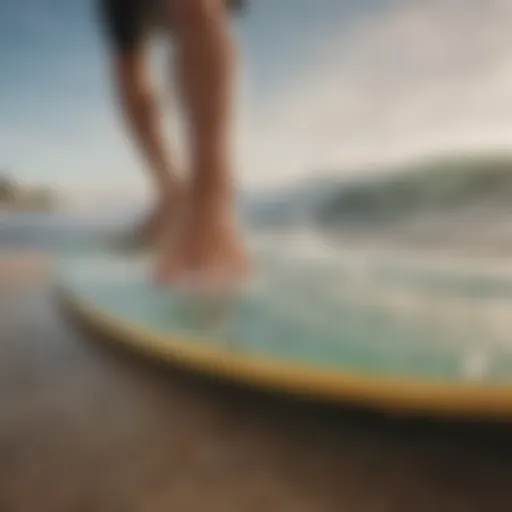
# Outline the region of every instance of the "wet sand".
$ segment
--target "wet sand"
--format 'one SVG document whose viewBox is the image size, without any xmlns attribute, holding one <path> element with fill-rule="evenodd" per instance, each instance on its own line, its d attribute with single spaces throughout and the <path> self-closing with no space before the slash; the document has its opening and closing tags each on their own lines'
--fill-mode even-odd
<svg viewBox="0 0 512 512">
<path fill-rule="evenodd" d="M 52 294 L 48 264 L 41 257 L 12 254 L 0 257 L 0 512 L 131 512 L 205 511 L 310 512 L 509 512 L 512 508 L 512 426 L 445 425 L 424 421 L 387 418 L 266 396 L 213 383 L 141 360 L 109 346 L 90 333 L 80 331 L 59 309 Z"/>
</svg>

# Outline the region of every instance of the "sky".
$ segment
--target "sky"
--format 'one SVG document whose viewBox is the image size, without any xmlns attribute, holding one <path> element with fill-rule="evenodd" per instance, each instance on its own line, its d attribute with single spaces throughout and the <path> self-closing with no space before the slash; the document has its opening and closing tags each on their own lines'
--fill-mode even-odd
<svg viewBox="0 0 512 512">
<path fill-rule="evenodd" d="M 408 159 L 438 151 L 491 149 L 509 150 L 512 140 L 512 2 L 500 0 L 251 0 L 249 10 L 236 24 L 241 57 L 235 148 L 238 180 L 242 187 L 257 188 L 279 186 L 316 173 L 347 174 L 382 168 L 384 163 Z M 126 199 L 149 190 L 142 163 L 128 142 L 113 101 L 106 49 L 95 15 L 93 0 L 19 0 L 0 2 L 0 166 L 23 183 L 48 183 L 77 198 L 104 194 Z M 161 90 L 167 90 L 161 48 L 156 49 L 154 66 Z M 173 135 L 175 119 L 171 106 L 166 113 L 169 135 Z"/>
</svg>

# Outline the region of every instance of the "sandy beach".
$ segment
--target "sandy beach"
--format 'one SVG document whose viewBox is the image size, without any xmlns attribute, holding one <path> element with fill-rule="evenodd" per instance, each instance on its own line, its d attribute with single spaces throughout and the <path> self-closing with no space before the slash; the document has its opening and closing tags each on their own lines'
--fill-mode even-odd
<svg viewBox="0 0 512 512">
<path fill-rule="evenodd" d="M 196 511 L 385 512 L 508 512 L 512 507 L 512 432 L 507 426 L 442 425 L 424 421 L 376 417 L 369 414 L 301 403 L 231 388 L 178 373 L 115 350 L 90 333 L 82 332 L 60 311 L 52 295 L 49 260 L 42 255 L 11 252 L 0 257 L 0 508 L 1 512 L 138 511 L 151 512 Z"/>
</svg>

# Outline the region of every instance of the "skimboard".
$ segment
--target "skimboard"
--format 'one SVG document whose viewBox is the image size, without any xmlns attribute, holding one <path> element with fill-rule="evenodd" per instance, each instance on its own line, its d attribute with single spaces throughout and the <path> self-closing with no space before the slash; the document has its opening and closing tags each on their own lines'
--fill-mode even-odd
<svg viewBox="0 0 512 512">
<path fill-rule="evenodd" d="M 253 285 L 236 296 L 203 296 L 155 286 L 151 277 L 153 258 L 150 253 L 127 253 L 100 246 L 70 250 L 56 258 L 56 280 L 63 302 L 92 327 L 127 346 L 176 366 L 258 388 L 321 400 L 355 404 L 391 412 L 483 418 L 512 417 L 512 273 L 494 276 L 440 270 L 420 271 L 401 264 L 364 266 L 356 254 L 348 265 L 341 256 L 322 259 L 290 246 L 286 247 L 267 242 L 252 247 L 257 270 Z"/>
</svg>

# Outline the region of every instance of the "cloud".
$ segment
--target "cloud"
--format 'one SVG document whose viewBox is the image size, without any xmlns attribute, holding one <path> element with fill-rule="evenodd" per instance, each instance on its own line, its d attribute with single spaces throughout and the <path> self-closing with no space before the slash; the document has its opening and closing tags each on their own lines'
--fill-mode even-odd
<svg viewBox="0 0 512 512">
<path fill-rule="evenodd" d="M 395 160 L 417 154 L 450 149 L 473 149 L 477 147 L 503 147 L 512 141 L 512 7 L 507 0 L 488 0 L 484 3 L 453 0 L 400 3 L 382 12 L 363 18 L 352 29 L 350 39 L 343 34 L 332 37 L 322 56 L 305 66 L 301 80 L 295 80 L 276 93 L 272 101 L 246 121 L 245 143 L 245 181 L 256 184 L 286 179 L 324 169 L 340 169 Z"/>
</svg>

